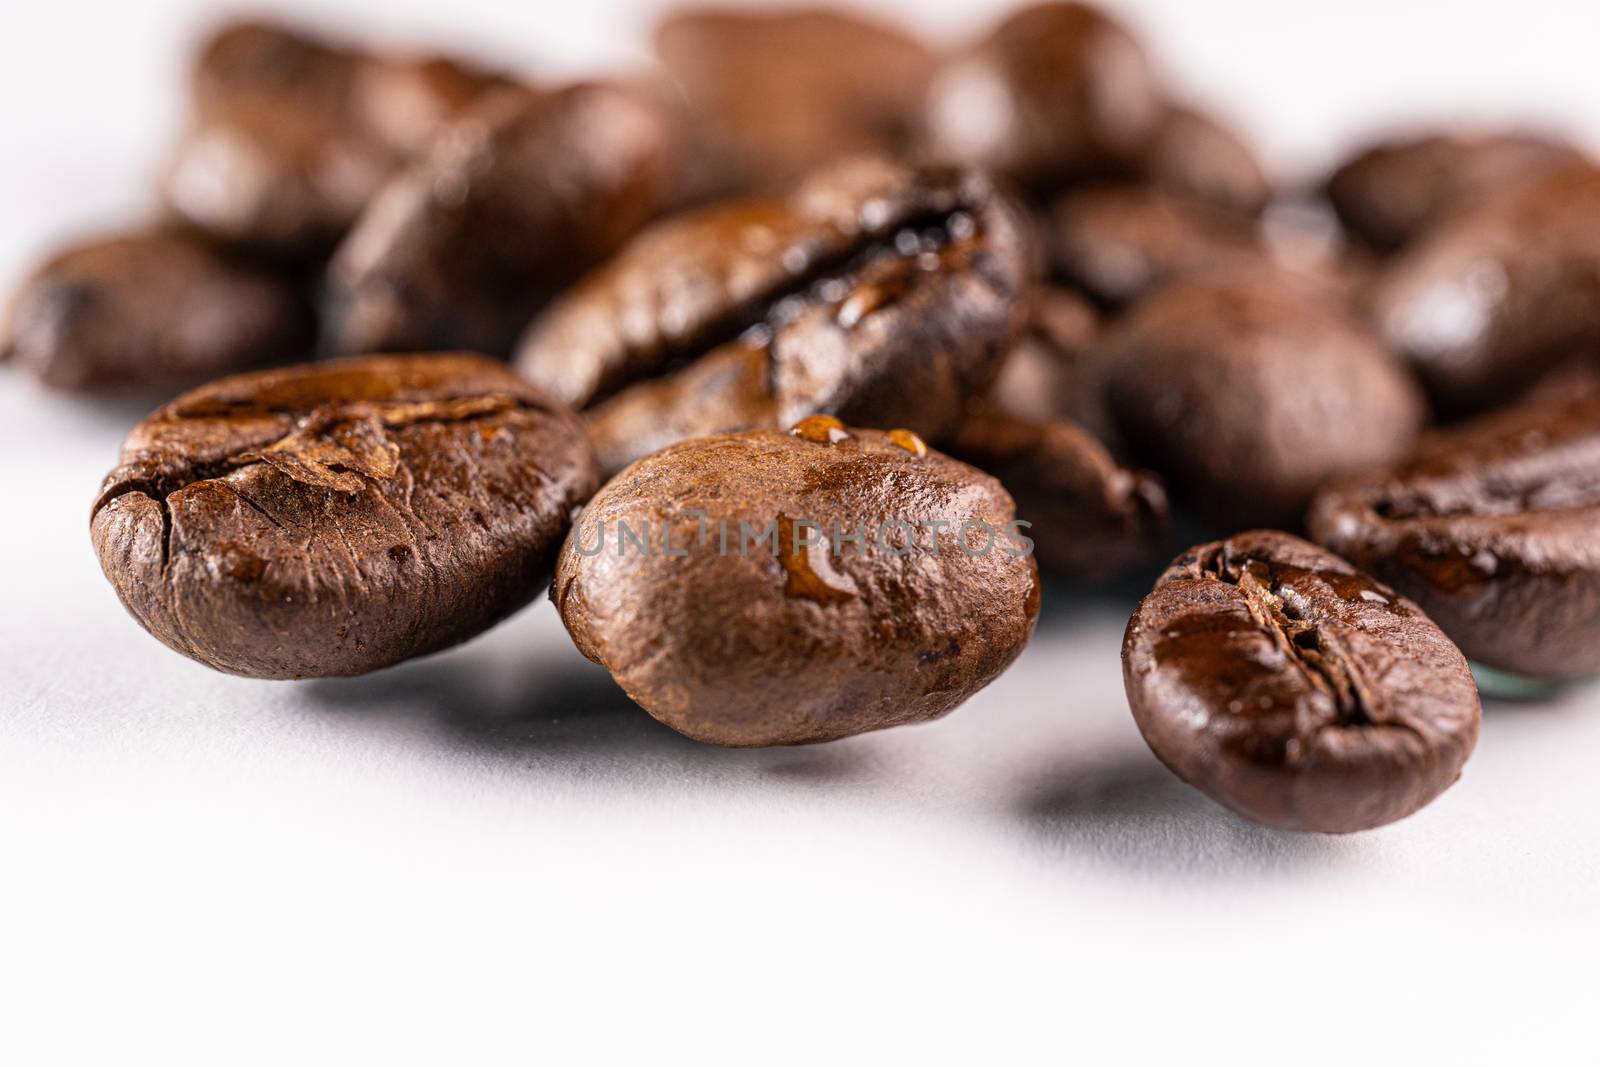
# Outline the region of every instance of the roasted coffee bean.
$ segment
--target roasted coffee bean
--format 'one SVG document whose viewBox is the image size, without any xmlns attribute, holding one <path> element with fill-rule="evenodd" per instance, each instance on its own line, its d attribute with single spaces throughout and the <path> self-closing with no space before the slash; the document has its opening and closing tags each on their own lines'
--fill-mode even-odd
<svg viewBox="0 0 1600 1067">
<path fill-rule="evenodd" d="M 1016 503 L 1018 518 L 1031 524 L 1026 531 L 1035 544 L 1035 554 L 1042 572 L 1071 581 L 1104 581 L 1169 551 L 1170 517 L 1164 488 L 1154 476 L 1121 467 L 1094 436 L 1066 420 L 1033 421 L 987 411 L 970 416 L 950 445 L 950 454 L 999 479 Z"/>
<path fill-rule="evenodd" d="M 1121 307 L 1173 280 L 1229 270 L 1267 269 L 1272 263 L 1253 219 L 1151 186 L 1137 185 L 1104 185 L 1069 192 L 1057 202 L 1053 216 L 1052 257 L 1055 273 L 1109 307 Z"/>
<path fill-rule="evenodd" d="M 987 398 L 987 404 L 999 413 L 1032 421 L 1048 421 L 1061 416 L 1079 422 L 1103 441 L 1102 430 L 1109 430 L 1109 411 L 1105 408 L 1102 363 L 1098 358 L 1099 316 L 1087 300 L 1073 291 L 1041 285 L 1031 293 L 1024 333 L 1006 357 Z"/>
<path fill-rule="evenodd" d="M 469 354 L 356 358 L 235 376 L 187 393 L 134 428 L 93 509 L 92 536 L 104 571 L 130 613 L 152 634 L 176 650 L 221 671 L 266 678 L 355 675 L 449 646 L 476 634 L 528 602 L 544 587 L 572 512 L 598 484 L 594 461 L 577 420 L 567 410 L 499 364 Z"/>
<path fill-rule="evenodd" d="M 690 9 L 669 17 L 656 31 L 657 54 L 703 123 L 709 145 L 727 157 L 737 186 L 783 188 L 816 167 L 840 156 L 869 153 L 902 154 L 911 149 L 918 129 L 921 105 L 935 63 L 927 49 L 894 28 L 830 10 L 810 9 L 775 13 Z"/>
<path fill-rule="evenodd" d="M 1526 132 L 1509 131 L 1476 135 L 1438 133 L 1384 142 L 1364 148 L 1335 169 L 1325 185 L 1327 194 L 1345 227 L 1374 248 L 1388 252 L 1407 244 L 1450 215 L 1495 193 L 1507 184 L 1581 161 L 1580 152 L 1558 139 Z"/>
<path fill-rule="evenodd" d="M 941 717 L 996 677 L 1018 655 L 1034 629 L 1039 597 L 1037 571 L 1014 521 L 1013 502 L 994 479 L 932 450 L 910 431 L 847 430 L 836 418 L 815 415 L 786 434 L 768 430 L 701 438 L 664 449 L 630 467 L 606 485 L 584 511 L 562 551 L 551 595 L 580 651 L 610 670 L 627 694 L 668 726 L 700 741 L 741 746 L 816 742 Z"/>
<path fill-rule="evenodd" d="M 371 55 L 318 40 L 286 27 L 249 21 L 229 24 L 209 40 L 198 57 L 191 81 L 193 118 L 170 163 L 162 188 L 169 207 L 182 219 L 232 242 L 293 257 L 314 257 L 331 249 L 386 178 L 451 116 L 505 79 L 446 58 Z"/>
<path fill-rule="evenodd" d="M 1212 117 L 1185 106 L 1169 105 L 1164 111 L 1138 168 L 1144 179 L 1159 188 L 1224 209 L 1248 215 L 1259 214 L 1272 194 L 1264 170 L 1250 146 L 1236 133 Z"/>
<path fill-rule="evenodd" d="M 505 356 L 532 314 L 553 295 L 606 256 L 671 201 L 677 190 L 673 173 L 677 149 L 675 117 L 651 95 L 632 88 L 594 84 L 547 93 L 508 89 L 485 99 L 450 125 L 418 160 L 387 184 L 338 250 L 329 273 L 334 348 L 346 352 L 458 348 Z"/>
<path fill-rule="evenodd" d="M 1140 44 L 1126 30 L 1097 9 L 1080 3 L 1043 3 L 1014 13 L 985 39 L 945 64 L 930 90 L 927 119 L 932 150 L 944 158 L 997 169 L 1036 191 L 1047 191 L 1073 179 L 1136 169 L 1160 124 L 1165 106 L 1159 82 Z"/>
<path fill-rule="evenodd" d="M 1400 457 L 1410 448 L 1424 420 L 1424 405 L 1414 383 L 1374 339 L 1334 305 L 1306 299 L 1291 286 L 1257 281 L 1182 281 L 1168 286 L 1135 306 L 1108 337 L 1111 410 L 1132 456 L 1160 473 L 1171 490 L 1204 516 L 1233 528 L 1255 522 L 1297 524 L 1314 490 L 1326 479 Z"/>
<path fill-rule="evenodd" d="M 1192 549 L 1175 560 L 1132 616 L 1123 643 L 1124 681 L 1135 720 L 1155 755 L 1179 777 L 1247 819 L 1292 831 L 1349 832 L 1383 826 L 1418 811 L 1456 781 L 1476 742 L 1480 716 L 1478 695 L 1464 656 L 1417 606 L 1323 549 L 1276 531 L 1254 531 Z"/>
<path fill-rule="evenodd" d="M 299 291 L 281 275 L 222 250 L 197 234 L 176 230 L 149 230 L 78 244 L 56 254 L 33 273 L 13 299 L 0 334 L 0 348 L 51 387 L 89 391 L 173 388 L 266 362 L 304 358 L 314 343 L 311 314 Z"/>
<path fill-rule="evenodd" d="M 1421 377 L 1440 410 L 1447 415 L 1469 414 L 1504 402 L 1547 371 L 1577 353 L 1600 349 L 1600 169 L 1582 165 L 1554 171 L 1513 185 L 1445 221 L 1395 260 L 1375 284 L 1374 316 L 1391 348 L 1403 354 Z"/>
<path fill-rule="evenodd" d="M 1307 520 L 1314 537 L 1418 602 L 1474 661 L 1526 676 L 1554 679 L 1600 673 L 1600 391 L 1547 393 L 1509 409 L 1427 436 L 1412 456 L 1386 469 L 1340 482 L 1319 494 Z"/>
<path fill-rule="evenodd" d="M 819 411 L 864 424 L 903 425 L 935 441 L 955 431 L 970 398 L 988 387 L 1022 323 L 1030 260 L 1019 212 L 975 172 L 938 168 L 919 169 L 863 156 L 821 170 L 786 198 L 739 200 L 671 218 L 640 235 L 607 265 L 560 298 L 522 340 L 517 366 L 537 382 L 578 407 L 663 370 L 666 376 L 625 388 L 588 414 L 602 468 L 609 472 L 669 442 L 695 435 L 752 428 L 778 429 Z"/>
</svg>

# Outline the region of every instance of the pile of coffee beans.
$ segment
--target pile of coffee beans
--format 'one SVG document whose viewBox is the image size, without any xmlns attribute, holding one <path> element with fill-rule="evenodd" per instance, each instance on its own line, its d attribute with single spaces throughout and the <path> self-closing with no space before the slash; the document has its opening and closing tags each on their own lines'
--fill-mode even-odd
<svg viewBox="0 0 1600 1067">
<path fill-rule="evenodd" d="M 272 679 L 361 674 L 464 641 L 524 606 L 546 588 L 574 642 L 651 715 L 692 738 L 720 745 L 804 744 L 942 716 L 1002 673 L 1030 640 L 1045 591 L 1154 573 L 1182 528 L 1203 544 L 1179 553 L 1132 613 L 1122 653 L 1129 707 L 1155 755 L 1182 778 L 1246 818 L 1287 829 L 1346 833 L 1412 814 L 1457 781 L 1477 738 L 1483 680 L 1535 694 L 1600 672 L 1600 168 L 1560 135 L 1534 129 L 1429 129 L 1360 150 L 1315 182 L 1275 180 L 1242 136 L 1171 89 L 1154 54 L 1111 14 L 1081 3 L 1043 3 L 1014 13 L 977 38 L 939 49 L 906 30 L 828 11 L 679 11 L 658 27 L 656 67 L 607 80 L 552 86 L 460 56 L 393 54 L 262 21 L 223 25 L 196 52 L 190 112 L 145 224 L 55 252 L 15 292 L 0 330 L 2 354 L 59 390 L 145 392 L 163 403 L 131 432 L 92 509 L 91 536 L 105 574 L 133 617 L 164 644 L 223 672 Z"/>
</svg>

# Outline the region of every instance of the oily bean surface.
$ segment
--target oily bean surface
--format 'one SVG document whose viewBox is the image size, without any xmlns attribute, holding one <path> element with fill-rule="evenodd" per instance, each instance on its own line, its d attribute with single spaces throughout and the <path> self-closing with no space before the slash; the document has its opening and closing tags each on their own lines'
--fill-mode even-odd
<svg viewBox="0 0 1600 1067">
<path fill-rule="evenodd" d="M 1455 782 L 1476 741 L 1480 715 L 1478 694 L 1464 656 L 1417 606 L 1323 549 L 1276 531 L 1256 531 L 1192 549 L 1175 561 L 1132 615 L 1123 645 L 1124 680 L 1135 720 L 1154 753 L 1181 778 L 1248 819 L 1289 830 L 1348 832 L 1381 826 L 1414 813 Z"/>
</svg>

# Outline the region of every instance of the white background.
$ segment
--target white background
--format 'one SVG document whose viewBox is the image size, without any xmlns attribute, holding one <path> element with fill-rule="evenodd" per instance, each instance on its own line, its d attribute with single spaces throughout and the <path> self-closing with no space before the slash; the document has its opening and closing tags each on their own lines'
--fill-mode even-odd
<svg viewBox="0 0 1600 1067">
<path fill-rule="evenodd" d="M 1600 692 L 1578 692 L 1545 705 L 1488 705 L 1479 750 L 1458 787 L 1406 823 L 1355 837 L 1294 836 L 1247 826 L 1175 781 L 1150 758 L 1128 717 L 1118 674 L 1117 641 L 1136 589 L 1089 595 L 1052 589 L 1040 633 L 1017 667 L 946 721 L 804 750 L 720 751 L 679 739 L 634 708 L 571 647 L 546 601 L 459 650 L 362 680 L 289 684 L 230 679 L 183 660 L 137 630 L 99 575 L 86 534 L 88 504 L 140 402 L 91 404 L 49 395 L 7 370 L 0 391 L 0 1063 L 562 1063 L 615 1056 L 691 1061 L 1234 1062 L 1592 1062 L 1600 845 Z M 1600 12 L 1590 0 L 1478 4 L 1150 0 L 1122 5 L 1184 87 L 1241 122 L 1284 176 L 1308 175 L 1362 132 L 1427 115 L 1536 116 L 1600 137 Z M 0 18 L 0 274 L 9 282 L 54 238 L 137 216 L 178 109 L 176 91 L 189 36 L 217 10 L 202 2 L 8 4 Z M 399 42 L 473 44 L 549 79 L 643 61 L 651 4 L 613 2 L 349 1 L 274 5 Z M 986 23 L 998 5 L 904 0 L 886 4 L 945 36 Z"/>
</svg>

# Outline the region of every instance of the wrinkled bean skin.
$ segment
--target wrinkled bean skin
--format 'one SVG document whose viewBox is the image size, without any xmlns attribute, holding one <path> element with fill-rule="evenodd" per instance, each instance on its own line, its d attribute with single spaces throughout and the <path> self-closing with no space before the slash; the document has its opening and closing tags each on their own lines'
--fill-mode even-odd
<svg viewBox="0 0 1600 1067">
<path fill-rule="evenodd" d="M 641 234 L 613 260 L 553 304 L 522 341 L 516 365 L 537 383 L 577 406 L 610 396 L 587 413 L 590 430 L 607 473 L 684 436 L 756 428 L 777 429 L 819 412 L 866 425 L 903 425 L 937 442 L 956 430 L 970 398 L 987 389 L 1023 323 L 1031 260 L 1019 211 L 974 172 L 905 166 L 866 156 L 825 167 L 786 198 L 737 201 L 678 216 Z"/>
<path fill-rule="evenodd" d="M 930 89 L 927 120 L 931 150 L 940 157 L 997 170 L 1041 193 L 1081 177 L 1123 172 L 1137 168 L 1163 117 L 1164 103 L 1160 84 L 1141 45 L 1122 27 L 1097 9 L 1080 3 L 1042 3 L 1012 14 L 985 39 L 945 63 Z"/>
<path fill-rule="evenodd" d="M 245 21 L 224 25 L 201 48 L 191 78 L 191 119 L 163 178 L 163 197 L 176 216 L 229 242 L 297 259 L 316 258 L 332 248 L 387 177 L 457 112 L 504 79 L 448 58 L 375 55 L 333 45 L 275 24 Z"/>
<path fill-rule="evenodd" d="M 1510 186 L 1439 225 L 1394 260 L 1375 284 L 1372 314 L 1390 348 L 1402 354 L 1418 373 L 1442 414 L 1453 416 L 1475 413 L 1503 403 L 1567 357 L 1600 347 L 1600 169 L 1584 165 L 1559 170 Z"/>
<path fill-rule="evenodd" d="M 949 446 L 950 454 L 999 479 L 1016 503 L 1018 518 L 1032 524 L 1025 532 L 1034 542 L 1039 568 L 1047 575 L 1073 581 L 1102 582 L 1167 552 L 1171 523 L 1165 490 L 1154 476 L 1120 467 L 1101 443 L 1083 429 L 1065 420 L 1032 421 L 988 411 L 972 414 Z"/>
<path fill-rule="evenodd" d="M 247 374 L 215 381 L 163 407 L 133 429 L 92 510 L 91 533 L 103 569 L 128 611 L 153 635 L 180 653 L 227 673 L 270 679 L 356 675 L 464 641 L 528 602 L 545 586 L 572 510 L 592 493 L 598 481 L 592 455 L 572 414 L 499 364 L 468 354 L 356 358 Z"/>
<path fill-rule="evenodd" d="M 885 25 L 821 8 L 771 13 L 692 9 L 680 11 L 663 22 L 656 32 L 657 55 L 705 126 L 705 140 L 725 157 L 735 188 L 782 189 L 814 168 L 841 156 L 875 153 L 903 155 L 913 148 L 924 94 L 935 64 L 932 55 L 919 43 Z"/>
<path fill-rule="evenodd" d="M 1185 106 L 1171 104 L 1164 110 L 1138 169 L 1146 181 L 1156 187 L 1179 196 L 1185 196 L 1224 210 L 1250 216 L 1259 214 L 1272 194 L 1264 169 L 1249 145 L 1236 133 L 1211 116 Z"/>
<path fill-rule="evenodd" d="M 256 365 L 305 357 L 314 344 L 312 316 L 301 294 L 282 275 L 232 255 L 197 234 L 176 230 L 153 230 L 99 239 L 65 248 L 41 265 L 13 297 L 0 333 L 0 349 L 49 386 L 66 390 L 93 392 L 175 388 Z"/>
<path fill-rule="evenodd" d="M 1192 281 L 1169 285 L 1133 308 L 1108 337 L 1111 408 L 1122 438 L 1135 459 L 1153 469 L 1202 516 L 1231 527 L 1253 522 L 1296 525 L 1317 486 L 1327 479 L 1398 458 L 1410 448 L 1424 421 L 1424 404 L 1413 382 L 1369 334 L 1334 306 L 1308 300 L 1293 288 L 1264 282 Z"/>
<path fill-rule="evenodd" d="M 1105 307 L 1124 307 L 1168 282 L 1222 271 L 1270 268 L 1269 255 L 1252 219 L 1150 186 L 1106 185 L 1073 190 L 1058 200 L 1053 211 L 1052 258 L 1056 274 L 1084 291 Z"/>
<path fill-rule="evenodd" d="M 1417 606 L 1323 549 L 1276 531 L 1256 531 L 1192 549 L 1175 560 L 1130 619 L 1123 646 L 1124 683 L 1135 719 L 1152 751 L 1179 777 L 1247 819 L 1288 830 L 1340 833 L 1375 828 L 1408 816 L 1432 801 L 1457 780 L 1476 742 L 1480 716 L 1478 693 L 1463 655 Z"/>
<path fill-rule="evenodd" d="M 519 331 L 548 299 L 610 253 L 673 199 L 676 144 L 676 118 L 648 93 L 630 88 L 597 84 L 576 86 L 550 94 L 508 89 L 486 99 L 452 123 L 417 161 L 387 184 L 337 251 L 329 272 L 334 348 L 344 352 L 455 348 L 507 356 Z"/>
<path fill-rule="evenodd" d="M 1335 169 L 1326 183 L 1326 193 L 1344 226 L 1373 249 L 1389 252 L 1406 245 L 1458 211 L 1491 196 L 1505 185 L 1582 161 L 1582 155 L 1568 143 L 1533 133 L 1511 131 L 1474 135 L 1436 133 L 1378 143 L 1362 149 Z"/>
<path fill-rule="evenodd" d="M 1319 494 L 1309 514 L 1308 526 L 1316 539 L 1416 600 L 1474 661 L 1530 677 L 1559 679 L 1600 673 L 1600 392 L 1549 394 L 1427 437 L 1413 455 L 1392 466 L 1339 482 Z"/>
<path fill-rule="evenodd" d="M 760 431 L 700 438 L 671 446 L 633 465 L 606 485 L 584 511 L 562 551 L 551 596 L 580 651 L 609 669 L 628 695 L 664 724 L 702 742 L 740 746 L 808 743 L 937 718 L 957 706 L 1010 665 L 1032 633 L 1038 606 L 1037 571 L 1030 556 L 1014 554 L 1004 532 L 1015 511 L 997 481 L 933 451 L 909 434 L 848 429 L 819 415 L 794 434 Z M 926 532 L 903 555 L 872 543 L 879 523 L 947 520 L 933 554 Z M 967 521 L 990 523 L 999 543 L 983 555 L 961 551 L 957 530 Z M 657 552 L 616 551 L 618 522 L 649 532 Z M 773 525 L 776 545 L 738 547 L 740 522 L 757 532 Z M 867 531 L 865 549 L 826 542 L 835 529 Z M 799 522 L 817 522 L 824 544 L 804 544 L 814 538 Z M 726 522 L 734 543 L 721 554 L 718 529 Z M 663 525 L 670 530 L 672 557 L 660 551 Z M 982 532 L 969 532 L 971 549 L 982 549 Z M 698 511 L 705 512 L 708 536 L 701 540 Z"/>
</svg>

